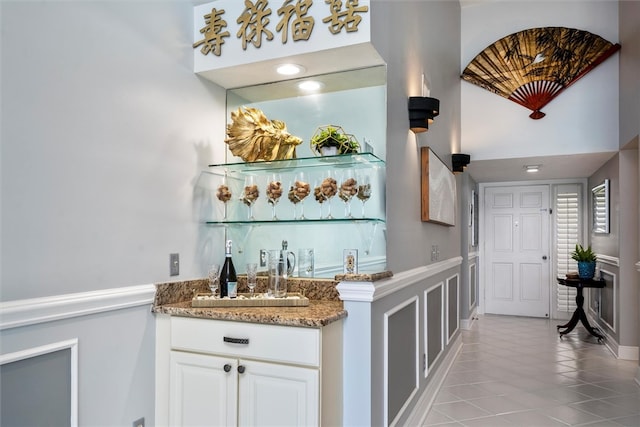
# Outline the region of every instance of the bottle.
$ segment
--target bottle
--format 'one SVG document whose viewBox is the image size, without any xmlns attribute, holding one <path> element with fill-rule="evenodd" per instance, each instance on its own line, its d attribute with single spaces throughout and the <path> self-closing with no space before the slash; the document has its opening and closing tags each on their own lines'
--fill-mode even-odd
<svg viewBox="0 0 640 427">
<path fill-rule="evenodd" d="M 237 277 L 232 258 L 232 241 L 227 239 L 226 246 L 226 251 L 225 260 L 220 275 L 220 297 L 222 298 L 227 296 L 230 298 L 236 298 L 237 294 Z"/>
</svg>

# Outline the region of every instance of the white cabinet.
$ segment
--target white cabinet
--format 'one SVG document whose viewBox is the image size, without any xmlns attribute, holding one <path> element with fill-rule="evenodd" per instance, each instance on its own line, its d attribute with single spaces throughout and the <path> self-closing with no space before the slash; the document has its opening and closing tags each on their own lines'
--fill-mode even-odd
<svg viewBox="0 0 640 427">
<path fill-rule="evenodd" d="M 208 355 L 175 351 L 171 351 L 170 380 L 170 426 L 231 426 L 236 425 L 237 413 L 236 409 L 237 403 L 236 399 L 238 386 L 236 375 L 238 365 L 236 360 Z"/>
<path fill-rule="evenodd" d="M 319 417 L 319 370 L 314 368 L 306 368 L 254 361 L 241 361 L 239 367 L 245 368 L 239 376 L 238 426 L 311 426 L 318 425 Z"/>
<path fill-rule="evenodd" d="M 342 323 L 338 321 L 322 328 L 308 328 L 192 318 L 170 317 L 157 323 L 156 368 L 157 372 L 156 425 L 185 426 L 301 426 L 340 425 L 342 421 Z"/>
</svg>

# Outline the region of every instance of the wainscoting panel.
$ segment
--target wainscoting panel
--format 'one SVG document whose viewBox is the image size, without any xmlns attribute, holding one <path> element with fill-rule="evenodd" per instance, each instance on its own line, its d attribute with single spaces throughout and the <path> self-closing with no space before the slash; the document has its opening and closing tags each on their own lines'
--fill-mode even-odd
<svg viewBox="0 0 640 427">
<path fill-rule="evenodd" d="M 476 305 L 476 301 L 477 281 L 476 279 L 477 275 L 476 271 L 477 271 L 476 263 L 475 262 L 469 265 L 469 310 L 471 311 Z"/>
<path fill-rule="evenodd" d="M 459 275 L 457 274 L 447 279 L 446 283 L 447 295 L 446 307 L 447 311 L 447 345 L 459 328 Z"/>
<path fill-rule="evenodd" d="M 78 339 L 64 341 L 7 354 L 0 355 L 0 382 L 2 386 L 0 397 L 0 425 L 5 426 L 49 425 L 77 427 L 78 423 Z"/>
<path fill-rule="evenodd" d="M 425 324 L 423 329 L 425 333 L 424 341 L 426 346 L 425 351 L 427 358 L 425 376 L 428 376 L 429 370 L 437 360 L 444 348 L 445 342 L 444 326 L 445 322 L 444 316 L 445 314 L 445 303 L 444 282 L 441 282 L 425 291 L 425 309 L 424 318 Z"/>
<path fill-rule="evenodd" d="M 606 286 L 600 289 L 601 294 L 599 318 L 614 332 L 617 332 L 616 309 L 617 285 L 617 277 L 615 273 L 603 269 L 601 270 L 602 278 L 606 281 Z"/>
<path fill-rule="evenodd" d="M 386 420 L 393 420 L 400 414 L 413 398 L 419 387 L 419 359 L 418 348 L 419 336 L 418 297 L 414 297 L 400 304 L 388 311 L 384 315 L 385 326 L 384 331 L 384 338 L 386 351 L 385 358 L 385 384 Z"/>
</svg>

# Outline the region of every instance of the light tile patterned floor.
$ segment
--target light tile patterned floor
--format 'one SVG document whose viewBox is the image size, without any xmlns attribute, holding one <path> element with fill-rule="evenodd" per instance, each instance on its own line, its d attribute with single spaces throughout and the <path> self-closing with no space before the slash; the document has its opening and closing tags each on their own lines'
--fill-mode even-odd
<svg viewBox="0 0 640 427">
<path fill-rule="evenodd" d="M 581 326 L 560 340 L 555 325 L 565 322 L 521 317 L 485 315 L 480 317 L 469 331 L 462 331 L 463 347 L 437 396 L 426 421 L 426 426 L 522 426 L 537 427 L 578 425 L 601 426 L 640 426 L 640 387 L 634 380 L 638 367 L 638 362 L 618 360 Z"/>
</svg>

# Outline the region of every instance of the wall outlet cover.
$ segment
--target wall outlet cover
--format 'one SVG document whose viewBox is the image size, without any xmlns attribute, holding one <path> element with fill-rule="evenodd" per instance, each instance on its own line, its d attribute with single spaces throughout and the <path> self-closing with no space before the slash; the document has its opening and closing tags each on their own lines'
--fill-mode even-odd
<svg viewBox="0 0 640 427">
<path fill-rule="evenodd" d="M 171 254 L 170 255 L 170 276 L 175 276 L 179 275 L 179 254 L 177 253 L 173 253 Z"/>
</svg>

